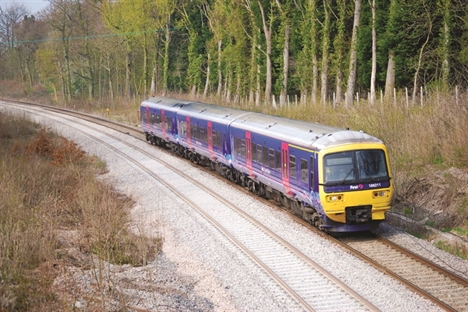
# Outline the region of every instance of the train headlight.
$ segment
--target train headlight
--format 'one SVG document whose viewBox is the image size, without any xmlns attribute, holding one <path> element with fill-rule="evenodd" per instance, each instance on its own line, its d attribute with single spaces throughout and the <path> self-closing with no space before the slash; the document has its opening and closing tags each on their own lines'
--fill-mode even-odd
<svg viewBox="0 0 468 312">
<path fill-rule="evenodd" d="M 341 194 L 333 194 L 335 195 L 330 195 L 326 196 L 326 201 L 329 202 L 339 202 L 343 201 L 343 195 Z"/>
<path fill-rule="evenodd" d="M 390 192 L 388 191 L 390 190 L 382 190 L 380 191 L 374 191 L 373 194 L 373 198 L 382 198 L 389 197 Z"/>
</svg>

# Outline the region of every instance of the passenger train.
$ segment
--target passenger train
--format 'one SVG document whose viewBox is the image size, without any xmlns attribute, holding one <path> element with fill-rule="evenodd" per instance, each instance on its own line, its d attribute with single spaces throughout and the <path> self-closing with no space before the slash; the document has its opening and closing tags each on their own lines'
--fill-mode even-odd
<svg viewBox="0 0 468 312">
<path fill-rule="evenodd" d="M 386 211 L 390 209 L 393 187 L 387 150 L 382 141 L 361 131 L 353 131 L 253 112 L 162 97 L 153 97 L 142 102 L 140 108 L 142 128 L 150 144 L 169 147 L 177 154 L 199 164 L 210 167 L 226 178 L 247 188 L 252 192 L 265 198 L 275 200 L 294 213 L 318 228 L 331 233 L 365 231 L 375 229 L 385 218 Z"/>
</svg>

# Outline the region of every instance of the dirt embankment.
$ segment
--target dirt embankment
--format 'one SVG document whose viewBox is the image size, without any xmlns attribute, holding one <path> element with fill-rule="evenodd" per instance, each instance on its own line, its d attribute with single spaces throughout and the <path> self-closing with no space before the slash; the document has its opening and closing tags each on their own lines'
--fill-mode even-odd
<svg viewBox="0 0 468 312">
<path fill-rule="evenodd" d="M 468 233 L 468 169 L 461 169 L 452 167 L 448 169 L 435 171 L 427 169 L 425 174 L 421 177 L 412 179 L 404 189 L 396 197 L 391 211 L 412 219 L 418 223 L 428 225 L 437 229 L 446 231 L 454 228 L 458 228 Z"/>
</svg>

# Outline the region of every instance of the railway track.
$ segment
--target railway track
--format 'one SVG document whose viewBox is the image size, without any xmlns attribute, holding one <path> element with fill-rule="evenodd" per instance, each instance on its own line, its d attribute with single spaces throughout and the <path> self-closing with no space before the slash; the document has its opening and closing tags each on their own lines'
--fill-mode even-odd
<svg viewBox="0 0 468 312">
<path fill-rule="evenodd" d="M 342 237 L 337 240 L 342 246 L 360 258 L 369 263 L 378 269 L 395 278 L 414 291 L 429 299 L 444 309 L 450 311 L 468 311 L 468 280 L 460 277 L 453 273 L 388 240 L 372 233 L 367 233 L 363 236 L 355 237 Z"/>
<path fill-rule="evenodd" d="M 119 154 L 135 167 L 149 175 L 175 194 L 207 221 L 232 244 L 259 267 L 282 291 L 276 295 L 285 298 L 281 300 L 295 300 L 305 311 L 378 311 L 378 308 L 289 243 L 271 231 L 259 221 L 246 213 L 234 203 L 227 201 L 214 191 L 209 189 L 185 172 L 147 152 L 142 149 L 106 132 L 95 126 L 85 124 L 93 130 L 85 132 L 77 127 L 77 131 L 106 147 L 114 153 Z M 63 117 L 64 112 L 53 108 L 46 108 L 50 113 L 38 111 L 34 114 L 50 118 L 54 118 L 55 113 L 60 114 L 55 117 L 58 121 L 72 126 L 81 122 L 68 117 Z M 83 119 L 83 114 L 67 111 L 67 115 L 78 115 Z M 127 127 L 124 132 L 128 133 L 131 128 Z M 105 120 L 105 124 L 109 124 L 109 120 Z"/>
<path fill-rule="evenodd" d="M 239 248 L 277 282 L 293 298 L 306 310 L 327 310 L 328 306 L 318 306 L 314 303 L 310 303 L 314 296 L 322 296 L 311 289 L 297 290 L 287 285 L 302 285 L 307 284 L 328 285 L 336 282 L 332 276 L 328 276 L 326 271 L 317 267 L 315 263 L 302 254 L 292 246 L 254 220 L 230 203 L 226 202 L 215 193 L 201 186 L 196 186 L 202 188 L 205 195 L 219 201 L 218 207 L 223 209 L 211 209 L 205 210 L 206 203 L 199 204 L 187 202 L 229 238 L 230 232 L 235 233 L 229 240 Z M 410 289 L 427 298 L 445 310 L 454 311 L 468 311 L 468 281 L 437 265 L 381 237 L 373 236 L 360 237 L 358 236 L 336 239 L 317 231 L 354 255 L 370 264 L 379 270 L 399 281 Z M 141 133 L 133 127 L 127 126 L 101 118 L 97 118 L 102 123 L 106 123 L 119 131 L 133 135 L 137 138 L 142 139 Z M 376 308 L 358 295 L 353 301 L 352 310 L 375 310 Z M 327 297 L 334 296 L 341 297 L 345 296 L 351 298 L 356 294 L 345 285 L 336 286 L 336 296 L 327 292 Z M 72 111 L 67 112 L 95 123 L 96 117 Z M 299 277 L 289 276 L 289 271 L 311 272 L 310 275 L 303 274 Z M 177 168 L 171 168 L 170 164 L 165 163 L 161 165 L 182 176 L 182 172 L 177 172 Z M 295 221 L 316 230 L 300 219 Z M 188 177 L 187 180 L 194 185 L 198 182 Z M 62 112 L 58 109 L 47 107 L 48 110 Z M 334 304 L 329 310 L 335 310 L 339 308 Z M 295 254 L 296 260 L 290 259 L 290 254 Z M 251 194 L 243 188 L 235 186 L 246 193 Z M 319 280 L 314 280 L 315 276 L 321 276 Z M 205 170 L 215 176 L 217 175 L 207 170 Z M 271 202 L 263 200 L 271 206 Z M 240 224 L 249 224 L 244 227 Z M 183 193 L 177 195 L 184 197 Z M 349 306 L 348 302 L 343 307 Z"/>
</svg>

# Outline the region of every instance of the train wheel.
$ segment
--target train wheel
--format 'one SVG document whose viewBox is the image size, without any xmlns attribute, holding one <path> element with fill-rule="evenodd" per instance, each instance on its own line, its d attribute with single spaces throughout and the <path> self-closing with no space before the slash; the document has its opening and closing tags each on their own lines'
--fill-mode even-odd
<svg viewBox="0 0 468 312">
<path fill-rule="evenodd" d="M 286 196 L 282 195 L 281 196 L 281 203 L 285 208 L 290 209 L 290 202 L 289 200 Z"/>
<path fill-rule="evenodd" d="M 311 221 L 312 225 L 313 225 L 318 228 L 319 228 L 322 223 L 320 218 L 317 212 L 314 212 L 311 217 Z"/>
</svg>

